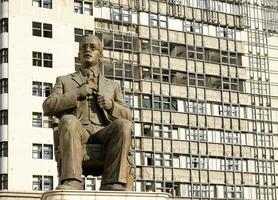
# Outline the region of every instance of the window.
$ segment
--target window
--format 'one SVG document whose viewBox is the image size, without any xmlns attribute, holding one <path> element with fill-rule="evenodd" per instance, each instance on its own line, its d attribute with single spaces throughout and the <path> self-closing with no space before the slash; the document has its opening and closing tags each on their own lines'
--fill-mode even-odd
<svg viewBox="0 0 278 200">
<path fill-rule="evenodd" d="M 1 32 L 1 33 L 8 32 L 8 18 L 3 18 L 0 20 Z"/>
<path fill-rule="evenodd" d="M 53 64 L 52 65 L 53 61 L 53 57 L 52 54 L 48 53 L 34 52 L 32 52 L 33 56 L 33 66 L 39 66 L 37 67 L 44 66 L 42 67 L 52 68 Z"/>
<path fill-rule="evenodd" d="M 35 82 L 33 81 L 32 91 L 32 95 L 35 96 L 42 96 L 42 83 L 40 82 Z"/>
<path fill-rule="evenodd" d="M 150 25 L 154 27 L 158 27 L 158 15 L 153 15 L 153 13 L 150 17 Z"/>
<path fill-rule="evenodd" d="M 205 114 L 206 112 L 205 103 L 199 102 L 194 102 L 190 101 L 189 103 L 188 101 L 188 105 L 186 111 L 189 112 L 197 113 L 201 114 L 199 113 Z"/>
<path fill-rule="evenodd" d="M 52 54 L 48 53 L 43 53 L 43 63 L 44 67 L 52 68 Z"/>
<path fill-rule="evenodd" d="M 183 26 L 184 31 L 187 32 L 193 32 L 202 34 L 203 30 L 202 32 L 202 24 L 196 22 L 184 21 Z"/>
<path fill-rule="evenodd" d="M 74 3 L 74 12 L 79 14 L 92 15 L 93 15 L 93 4 L 90 2 L 79 1 L 75 0 Z"/>
<path fill-rule="evenodd" d="M 35 127 L 42 127 L 42 114 L 43 113 L 33 112 L 32 117 L 32 126 Z"/>
<path fill-rule="evenodd" d="M 152 106 L 151 97 L 148 95 L 143 95 L 143 107 L 146 108 L 151 108 Z"/>
<path fill-rule="evenodd" d="M 52 38 L 52 25 L 50 24 L 44 23 L 43 26 L 43 37 Z"/>
<path fill-rule="evenodd" d="M 46 176 L 34 175 L 33 178 L 33 182 L 32 187 L 34 191 L 48 191 L 53 189 L 53 177 L 51 176 Z"/>
<path fill-rule="evenodd" d="M 38 22 L 32 22 L 33 26 L 33 36 L 37 36 L 41 37 L 42 24 Z"/>
<path fill-rule="evenodd" d="M 43 23 L 43 24 L 39 22 L 34 22 L 32 23 L 33 25 L 33 36 L 43 37 L 41 36 L 48 38 L 52 38 L 52 25 L 47 23 Z"/>
<path fill-rule="evenodd" d="M 41 7 L 51 9 L 52 7 L 52 0 L 33 0 L 33 4 L 31 4 L 35 7 Z"/>
<path fill-rule="evenodd" d="M 42 53 L 40 52 L 33 52 L 33 66 L 42 66 Z"/>
<path fill-rule="evenodd" d="M 8 157 L 8 142 L 0 142 L 0 157 Z"/>
<path fill-rule="evenodd" d="M 2 79 L 0 79 L 0 94 L 7 93 L 8 93 L 8 79 L 6 78 Z"/>
<path fill-rule="evenodd" d="M 51 128 L 52 128 L 52 117 L 48 116 L 42 116 L 42 113 L 37 112 L 33 112 L 32 117 L 32 126 L 35 127 Z"/>
<path fill-rule="evenodd" d="M 43 83 L 43 95 L 44 97 L 48 97 L 50 94 L 52 90 L 52 83 Z"/>
<path fill-rule="evenodd" d="M 8 189 L 8 174 L 0 174 L 0 190 L 3 190 Z"/>
<path fill-rule="evenodd" d="M 162 130 L 160 125 L 154 125 L 153 128 L 154 126 L 153 131 L 154 138 L 155 137 L 162 137 Z"/>
<path fill-rule="evenodd" d="M 219 106 L 219 114 L 220 116 L 229 117 L 239 117 L 239 107 L 237 106 L 231 105 L 233 106 L 227 105 L 223 105 L 223 107 L 221 106 Z"/>
<path fill-rule="evenodd" d="M 6 48 L 4 48 L 0 50 L 1 59 L 0 61 L 1 65 L 3 63 L 8 63 L 8 49 Z"/>
<path fill-rule="evenodd" d="M 52 90 L 52 83 L 45 83 L 33 81 L 32 86 L 33 84 L 32 89 L 32 95 L 35 96 L 39 96 L 48 97 L 50 94 Z"/>
<path fill-rule="evenodd" d="M 225 198 L 232 199 L 242 199 L 243 195 L 242 192 L 242 188 L 238 186 L 226 186 Z"/>
<path fill-rule="evenodd" d="M 221 166 L 222 170 L 233 171 L 241 171 L 241 164 L 240 160 L 227 159 L 225 160 L 221 160 Z"/>
<path fill-rule="evenodd" d="M 143 129 L 144 136 L 152 136 L 152 125 L 150 124 L 144 124 Z"/>
<path fill-rule="evenodd" d="M 111 19 L 113 19 L 115 21 L 120 21 L 131 22 L 132 18 L 131 14 L 129 10 L 125 10 L 120 8 L 116 9 L 113 9 L 111 15 Z"/>
<path fill-rule="evenodd" d="M 44 145 L 43 148 L 43 159 L 53 159 L 53 149 L 52 145 Z"/>
<path fill-rule="evenodd" d="M 51 145 L 33 144 L 32 149 L 32 158 L 37 159 L 44 159 L 49 160 L 53 159 L 53 146 Z"/>
<path fill-rule="evenodd" d="M 74 41 L 76 42 L 80 42 L 82 36 L 84 35 L 88 35 L 93 34 L 93 31 L 91 30 L 86 30 L 78 28 L 74 28 Z"/>
<path fill-rule="evenodd" d="M 93 15 L 93 7 L 92 3 L 86 2 L 84 2 L 84 14 L 87 15 Z"/>
<path fill-rule="evenodd" d="M 7 125 L 8 123 L 8 110 L 0 110 L 0 125 Z"/>
</svg>

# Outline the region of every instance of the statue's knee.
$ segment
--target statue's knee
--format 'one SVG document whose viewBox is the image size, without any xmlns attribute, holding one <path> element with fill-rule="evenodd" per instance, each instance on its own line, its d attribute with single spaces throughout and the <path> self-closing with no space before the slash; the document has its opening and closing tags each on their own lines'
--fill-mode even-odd
<svg viewBox="0 0 278 200">
<path fill-rule="evenodd" d="M 131 134 L 132 124 L 129 120 L 123 119 L 118 119 L 113 122 L 115 127 L 115 131 L 121 135 L 125 137 L 130 137 Z"/>
<path fill-rule="evenodd" d="M 67 127 L 75 126 L 79 121 L 76 116 L 72 115 L 68 114 L 70 115 L 65 115 L 60 118 L 60 126 Z"/>
<path fill-rule="evenodd" d="M 115 127 L 120 130 L 125 129 L 131 129 L 131 125 L 133 124 L 129 121 L 125 119 L 117 119 L 113 121 Z"/>
</svg>

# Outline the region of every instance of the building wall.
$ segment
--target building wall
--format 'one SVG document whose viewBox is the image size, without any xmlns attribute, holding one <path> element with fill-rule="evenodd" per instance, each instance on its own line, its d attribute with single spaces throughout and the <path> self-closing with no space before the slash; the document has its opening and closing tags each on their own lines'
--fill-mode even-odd
<svg viewBox="0 0 278 200">
<path fill-rule="evenodd" d="M 8 141 L 9 146 L 8 157 L 1 157 L 0 174 L 8 174 L 8 189 L 30 191 L 32 187 L 34 175 L 54 176 L 54 185 L 57 185 L 56 161 L 32 158 L 32 144 L 53 144 L 52 129 L 32 127 L 32 112 L 42 112 L 41 104 L 45 98 L 32 95 L 32 81 L 55 83 L 55 76 L 72 72 L 79 65 L 76 60 L 78 49 L 78 43 L 74 42 L 75 28 L 91 30 L 100 37 L 104 45 L 103 74 L 121 83 L 126 99 L 132 110 L 134 119 L 133 144 L 136 168 L 136 179 L 134 185 L 135 191 L 167 191 L 177 198 L 275 199 L 277 194 L 276 176 L 277 164 L 277 104 L 277 36 L 276 31 L 277 25 L 275 12 L 277 8 L 273 1 L 268 7 L 267 2 L 249 1 L 242 2 L 234 1 L 219 2 L 210 0 L 207 5 L 199 1 L 168 1 L 149 1 L 145 0 L 133 1 L 95 1 L 93 16 L 74 13 L 74 1 L 52 1 L 52 9 L 34 7 L 31 0 L 29 4 L 25 2 L 2 2 L 2 18 L 9 17 L 9 33 L 2 33 L 2 48 L 9 48 L 9 62 L 1 64 L 0 78 L 8 78 L 9 92 L 0 95 L 2 102 L 0 109 L 8 109 L 9 115 L 8 125 L 0 125 L 1 141 Z M 32 66 L 32 51 L 53 53 L 53 67 L 49 68 Z M 52 24 L 53 38 L 32 36 L 32 22 L 38 22 Z M 88 189 L 93 188 L 94 181 L 99 185 L 99 179 L 87 179 Z M 75 1 L 84 5 L 92 1 Z"/>
</svg>

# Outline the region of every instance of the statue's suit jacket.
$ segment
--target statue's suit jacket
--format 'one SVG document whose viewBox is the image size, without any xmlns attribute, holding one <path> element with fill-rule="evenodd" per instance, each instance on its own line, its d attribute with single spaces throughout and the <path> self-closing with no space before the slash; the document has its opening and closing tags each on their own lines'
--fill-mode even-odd
<svg viewBox="0 0 278 200">
<path fill-rule="evenodd" d="M 121 92 L 120 85 L 112 80 L 105 78 L 100 72 L 98 83 L 98 93 L 113 101 L 113 107 L 110 113 L 103 109 L 99 108 L 95 100 L 91 106 L 91 113 L 89 107 L 89 103 L 87 99 L 81 100 L 82 101 L 77 100 L 76 91 L 81 86 L 87 82 L 80 71 L 65 76 L 61 76 L 57 77 L 56 82 L 53 89 L 51 94 L 47 98 L 44 102 L 43 105 L 44 114 L 48 116 L 55 116 L 59 118 L 66 114 L 72 114 L 76 116 L 85 127 L 90 124 L 94 124 L 97 128 L 98 131 L 102 127 L 108 125 L 112 121 L 116 119 L 121 118 L 131 121 L 131 112 L 129 108 L 124 104 L 123 96 Z"/>
</svg>

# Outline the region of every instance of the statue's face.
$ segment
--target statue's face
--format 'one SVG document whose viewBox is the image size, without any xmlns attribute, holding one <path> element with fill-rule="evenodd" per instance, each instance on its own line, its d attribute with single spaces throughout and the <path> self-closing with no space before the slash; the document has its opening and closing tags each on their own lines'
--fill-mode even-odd
<svg viewBox="0 0 278 200">
<path fill-rule="evenodd" d="M 97 46 L 98 42 L 95 38 L 91 37 L 85 37 L 81 42 L 79 46 L 79 58 L 82 65 L 82 67 L 87 68 L 94 66 L 98 63 L 99 60 L 102 56 L 101 52 L 97 49 Z"/>
</svg>

